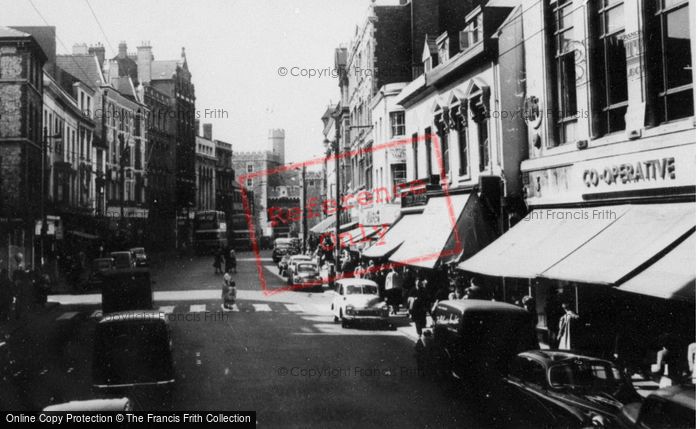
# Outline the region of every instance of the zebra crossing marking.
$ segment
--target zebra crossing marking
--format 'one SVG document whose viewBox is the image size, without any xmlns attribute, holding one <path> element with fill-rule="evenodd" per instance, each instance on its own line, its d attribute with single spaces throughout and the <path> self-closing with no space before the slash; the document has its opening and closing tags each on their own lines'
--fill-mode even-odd
<svg viewBox="0 0 700 429">
<path fill-rule="evenodd" d="M 173 313 L 175 306 L 171 305 L 167 306 L 160 306 L 159 308 L 159 312 L 166 314 L 168 314 Z"/>
<path fill-rule="evenodd" d="M 206 311 L 206 304 L 191 304 L 189 308 L 191 313 L 207 312 Z"/>
<path fill-rule="evenodd" d="M 284 305 L 287 310 L 291 312 L 302 312 L 304 311 L 302 307 L 300 305 L 296 304 L 286 304 Z"/>
<path fill-rule="evenodd" d="M 256 312 L 267 312 L 272 311 L 268 304 L 252 304 L 255 311 Z"/>
<path fill-rule="evenodd" d="M 79 313 L 77 312 L 66 312 L 59 316 L 56 320 L 69 320 L 71 319 Z"/>
</svg>

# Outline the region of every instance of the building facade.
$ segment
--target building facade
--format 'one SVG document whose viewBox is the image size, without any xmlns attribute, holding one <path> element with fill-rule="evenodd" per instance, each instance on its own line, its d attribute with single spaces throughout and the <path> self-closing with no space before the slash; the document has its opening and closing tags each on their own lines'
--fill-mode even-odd
<svg viewBox="0 0 700 429">
<path fill-rule="evenodd" d="M 211 124 L 204 124 L 202 136 L 197 135 L 196 162 L 197 181 L 196 179 L 197 188 L 195 210 L 213 210 L 217 209 L 217 195 L 216 191 L 217 177 L 217 145 L 212 139 L 212 128 Z"/>
<path fill-rule="evenodd" d="M 18 254 L 22 254 L 22 263 L 38 263 L 35 247 L 35 226 L 41 215 L 41 179 L 43 138 L 42 119 L 43 76 L 42 69 L 48 57 L 32 35 L 25 32 L 0 26 L 0 190 L 0 243 L 0 257 L 3 261 L 1 266 L 12 272 L 17 266 Z"/>
</svg>

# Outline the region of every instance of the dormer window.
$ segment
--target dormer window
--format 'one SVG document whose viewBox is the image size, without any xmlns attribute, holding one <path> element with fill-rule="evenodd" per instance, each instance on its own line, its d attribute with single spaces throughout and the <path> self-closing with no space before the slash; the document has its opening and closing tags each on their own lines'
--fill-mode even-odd
<svg viewBox="0 0 700 429">
<path fill-rule="evenodd" d="M 449 39 L 447 34 L 445 31 L 436 41 L 438 52 L 438 64 L 444 64 L 448 62 L 450 57 L 449 48 Z"/>
<path fill-rule="evenodd" d="M 468 14 L 465 19 L 466 25 L 464 29 L 460 34 L 460 49 L 465 50 L 470 48 L 483 40 L 483 16 L 480 7 Z"/>
</svg>

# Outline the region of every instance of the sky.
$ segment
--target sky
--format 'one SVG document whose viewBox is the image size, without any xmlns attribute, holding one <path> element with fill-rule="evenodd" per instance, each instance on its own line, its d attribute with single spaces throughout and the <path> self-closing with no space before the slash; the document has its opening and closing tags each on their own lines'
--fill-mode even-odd
<svg viewBox="0 0 700 429">
<path fill-rule="evenodd" d="M 52 25 L 56 27 L 58 54 L 70 53 L 75 43 L 93 44 L 99 41 L 106 47 L 108 57 L 116 56 L 119 43 L 125 41 L 130 52 L 143 42 L 149 40 L 156 60 L 179 59 L 182 46 L 186 48 L 188 66 L 193 76 L 196 94 L 196 106 L 203 117 L 205 109 L 223 109 L 229 117 L 200 119 L 202 123 L 213 123 L 213 138 L 231 142 L 236 150 L 258 150 L 267 146 L 268 129 L 283 128 L 286 132 L 286 156 L 288 161 L 298 162 L 317 157 L 323 153 L 322 115 L 329 104 L 337 101 L 339 95 L 338 82 L 332 76 L 314 77 L 291 76 L 310 69 L 332 69 L 334 62 L 334 49 L 339 45 L 349 43 L 370 4 L 368 0 L 56 0 L 0 0 L 0 26 Z M 280 76 L 280 67 L 286 67 L 287 76 Z M 90 6 L 98 19 L 91 14 Z"/>
</svg>

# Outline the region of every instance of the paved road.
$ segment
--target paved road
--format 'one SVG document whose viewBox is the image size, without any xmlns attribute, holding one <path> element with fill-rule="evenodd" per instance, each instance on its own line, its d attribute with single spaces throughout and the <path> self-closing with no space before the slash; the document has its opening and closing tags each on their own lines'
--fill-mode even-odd
<svg viewBox="0 0 700 429">
<path fill-rule="evenodd" d="M 456 390 L 441 387 L 416 372 L 412 352 L 412 328 L 404 321 L 397 330 L 344 329 L 333 323 L 329 310 L 330 293 L 294 291 L 269 294 L 261 292 L 256 263 L 251 254 L 240 254 L 236 280 L 240 289 L 236 312 L 220 313 L 220 276 L 215 276 L 208 258 L 178 259 L 153 268 L 156 306 L 167 313 L 172 326 L 175 363 L 178 375 L 173 410 L 256 410 L 261 427 L 483 427 L 488 419 L 477 408 L 468 404 Z M 3 369 L 0 384 L 0 409 L 37 410 L 51 403 L 92 397 L 90 378 L 92 337 L 100 313 L 99 294 L 52 296 L 60 305 L 43 314 L 13 334 L 0 349 L 0 363 Z M 263 272 L 269 289 L 284 287 L 284 282 L 273 272 L 271 260 L 262 258 Z"/>
</svg>

